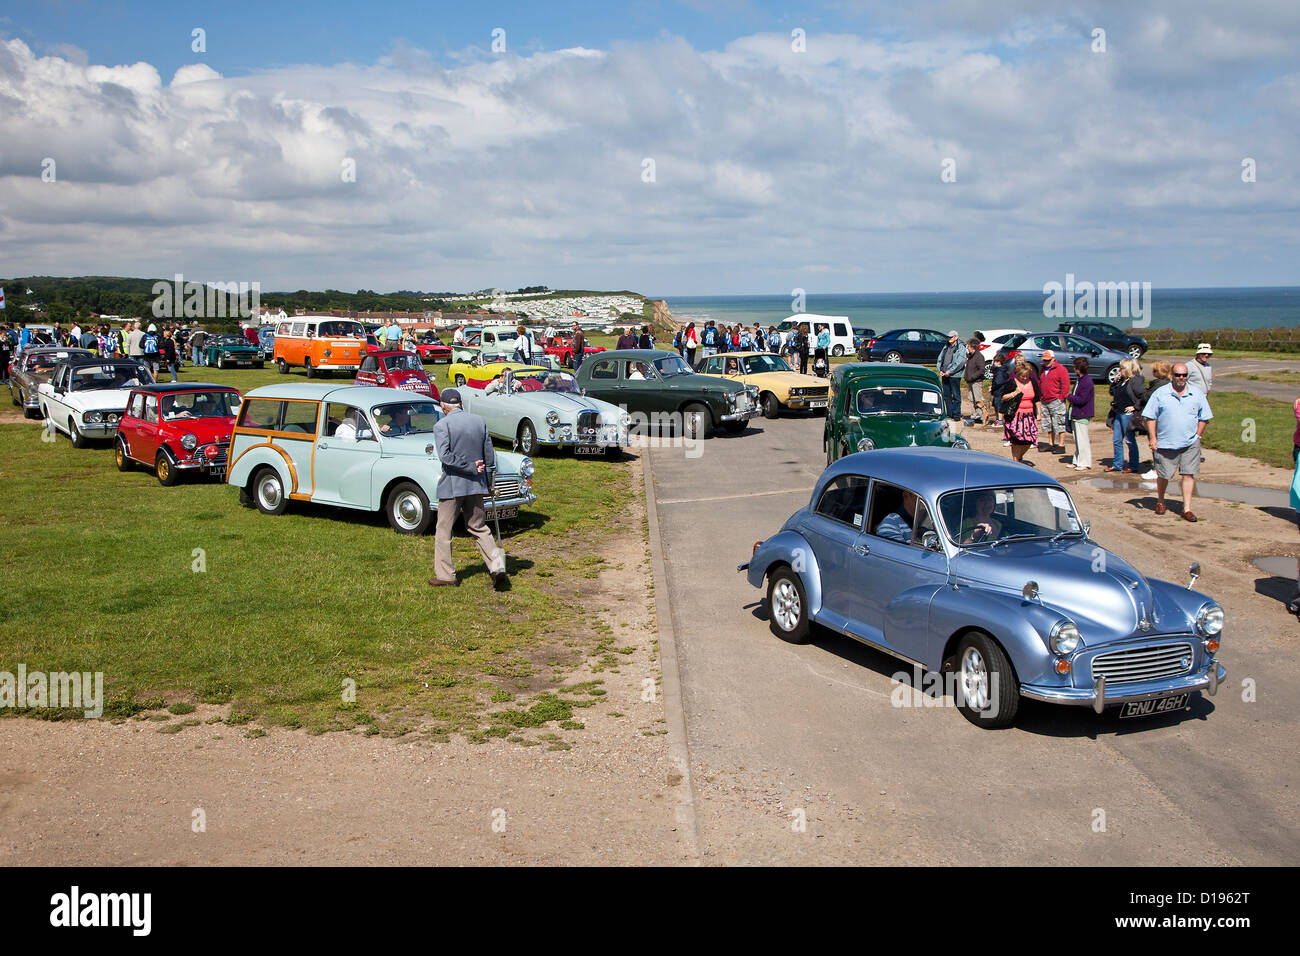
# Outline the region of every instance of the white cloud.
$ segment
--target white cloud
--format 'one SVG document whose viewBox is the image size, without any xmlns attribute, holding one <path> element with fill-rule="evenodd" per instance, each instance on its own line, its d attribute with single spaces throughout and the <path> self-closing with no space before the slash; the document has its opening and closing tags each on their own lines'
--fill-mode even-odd
<svg viewBox="0 0 1300 956">
<path fill-rule="evenodd" d="M 0 44 L 0 190 L 0 251 L 8 273 L 172 275 L 258 279 L 265 289 L 302 287 L 441 288 L 528 284 L 639 288 L 653 292 L 785 290 L 814 273 L 825 289 L 1031 287 L 1082 264 L 1167 283 L 1297 281 L 1278 245 L 1295 250 L 1300 77 L 1222 72 L 1227 61 L 1294 41 L 1285 12 L 1279 29 L 1255 6 L 1229 24 L 1170 17 L 1166 27 L 1108 8 L 1133 30 L 1107 28 L 1112 53 L 1091 54 L 1085 16 L 1043 18 L 1030 6 L 998 17 L 971 1 L 956 16 L 896 40 L 809 32 L 806 53 L 792 52 L 787 33 L 741 37 L 716 51 L 697 51 L 681 38 L 497 57 L 467 53 L 449 67 L 408 46 L 372 64 L 290 66 L 229 78 L 204 65 L 182 66 L 165 85 L 152 65 L 104 66 L 35 54 L 18 39 Z M 1177 53 L 1210 56 L 1221 86 L 1208 91 L 1201 77 L 1183 79 Z M 1260 182 L 1242 185 L 1238 165 L 1247 154 L 1260 162 Z M 39 179 L 44 157 L 58 160 L 58 182 Z M 957 183 L 940 182 L 940 163 L 955 158 Z M 1249 271 L 1263 261 L 1285 271 L 1268 279 Z M 642 181 L 645 158 L 655 160 L 655 182 Z M 355 163 L 355 183 L 341 176 L 346 161 Z"/>
</svg>

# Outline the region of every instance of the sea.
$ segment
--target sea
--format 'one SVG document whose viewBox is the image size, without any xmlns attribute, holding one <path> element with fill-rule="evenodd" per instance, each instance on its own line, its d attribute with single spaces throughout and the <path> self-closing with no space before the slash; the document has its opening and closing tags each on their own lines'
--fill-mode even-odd
<svg viewBox="0 0 1300 956">
<path fill-rule="evenodd" d="M 800 311 L 789 295 L 663 296 L 675 320 L 700 322 L 711 319 L 723 324 L 775 325 L 797 311 L 850 317 L 853 327 L 868 327 L 877 333 L 896 328 L 925 328 L 944 332 L 954 328 L 965 338 L 978 329 L 1053 329 L 1066 318 L 1045 317 L 1044 304 L 1047 297 L 1041 290 L 914 293 L 809 294 Z M 1132 318 L 1093 317 L 1142 335 L 1143 328 L 1185 331 L 1231 327 L 1264 328 L 1300 326 L 1300 287 L 1151 289 L 1145 325 L 1134 326 Z"/>
</svg>

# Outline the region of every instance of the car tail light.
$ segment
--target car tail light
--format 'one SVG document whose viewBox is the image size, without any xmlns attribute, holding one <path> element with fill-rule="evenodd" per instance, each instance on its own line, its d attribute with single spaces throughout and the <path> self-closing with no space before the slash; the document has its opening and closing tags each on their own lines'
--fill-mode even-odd
<svg viewBox="0 0 1300 956">
<path fill-rule="evenodd" d="M 874 338 L 870 338 L 867 343 L 867 348 L 871 348 L 875 346 L 878 340 L 878 339 Z"/>
</svg>

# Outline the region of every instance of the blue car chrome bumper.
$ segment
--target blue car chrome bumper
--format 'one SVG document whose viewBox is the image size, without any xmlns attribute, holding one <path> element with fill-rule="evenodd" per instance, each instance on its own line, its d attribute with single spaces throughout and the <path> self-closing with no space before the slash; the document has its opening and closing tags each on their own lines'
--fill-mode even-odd
<svg viewBox="0 0 1300 956">
<path fill-rule="evenodd" d="M 1197 690 L 1208 689 L 1211 695 L 1215 694 L 1219 685 L 1226 677 L 1226 669 L 1216 660 L 1205 673 L 1173 679 L 1107 686 L 1104 677 L 1098 678 L 1090 688 L 1055 687 L 1027 684 L 1021 686 L 1021 696 L 1051 703 L 1080 706 L 1091 706 L 1099 714 L 1106 706 L 1167 696 Z"/>
</svg>

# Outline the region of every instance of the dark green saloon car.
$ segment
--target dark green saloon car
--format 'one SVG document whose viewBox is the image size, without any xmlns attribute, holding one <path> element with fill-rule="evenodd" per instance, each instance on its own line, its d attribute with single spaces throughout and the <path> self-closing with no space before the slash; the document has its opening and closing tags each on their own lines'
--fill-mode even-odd
<svg viewBox="0 0 1300 956">
<path fill-rule="evenodd" d="M 646 425 L 669 426 L 692 438 L 708 438 L 718 426 L 731 433 L 743 431 L 747 422 L 758 414 L 757 389 L 734 381 L 695 373 L 675 351 L 628 349 L 602 352 L 588 356 L 576 374 L 578 385 L 588 396 L 625 408 L 632 417 L 634 432 L 645 433 Z"/>
<path fill-rule="evenodd" d="M 205 347 L 206 365 L 224 369 L 228 367 L 250 367 L 263 368 L 266 358 L 266 353 L 246 340 L 243 336 L 234 334 L 209 335 Z"/>
<path fill-rule="evenodd" d="M 849 454 L 886 447 L 921 446 L 969 447 L 968 443 L 951 429 L 945 413 L 940 376 L 934 369 L 918 365 L 853 363 L 836 366 L 832 372 L 824 438 L 828 465 Z"/>
</svg>

